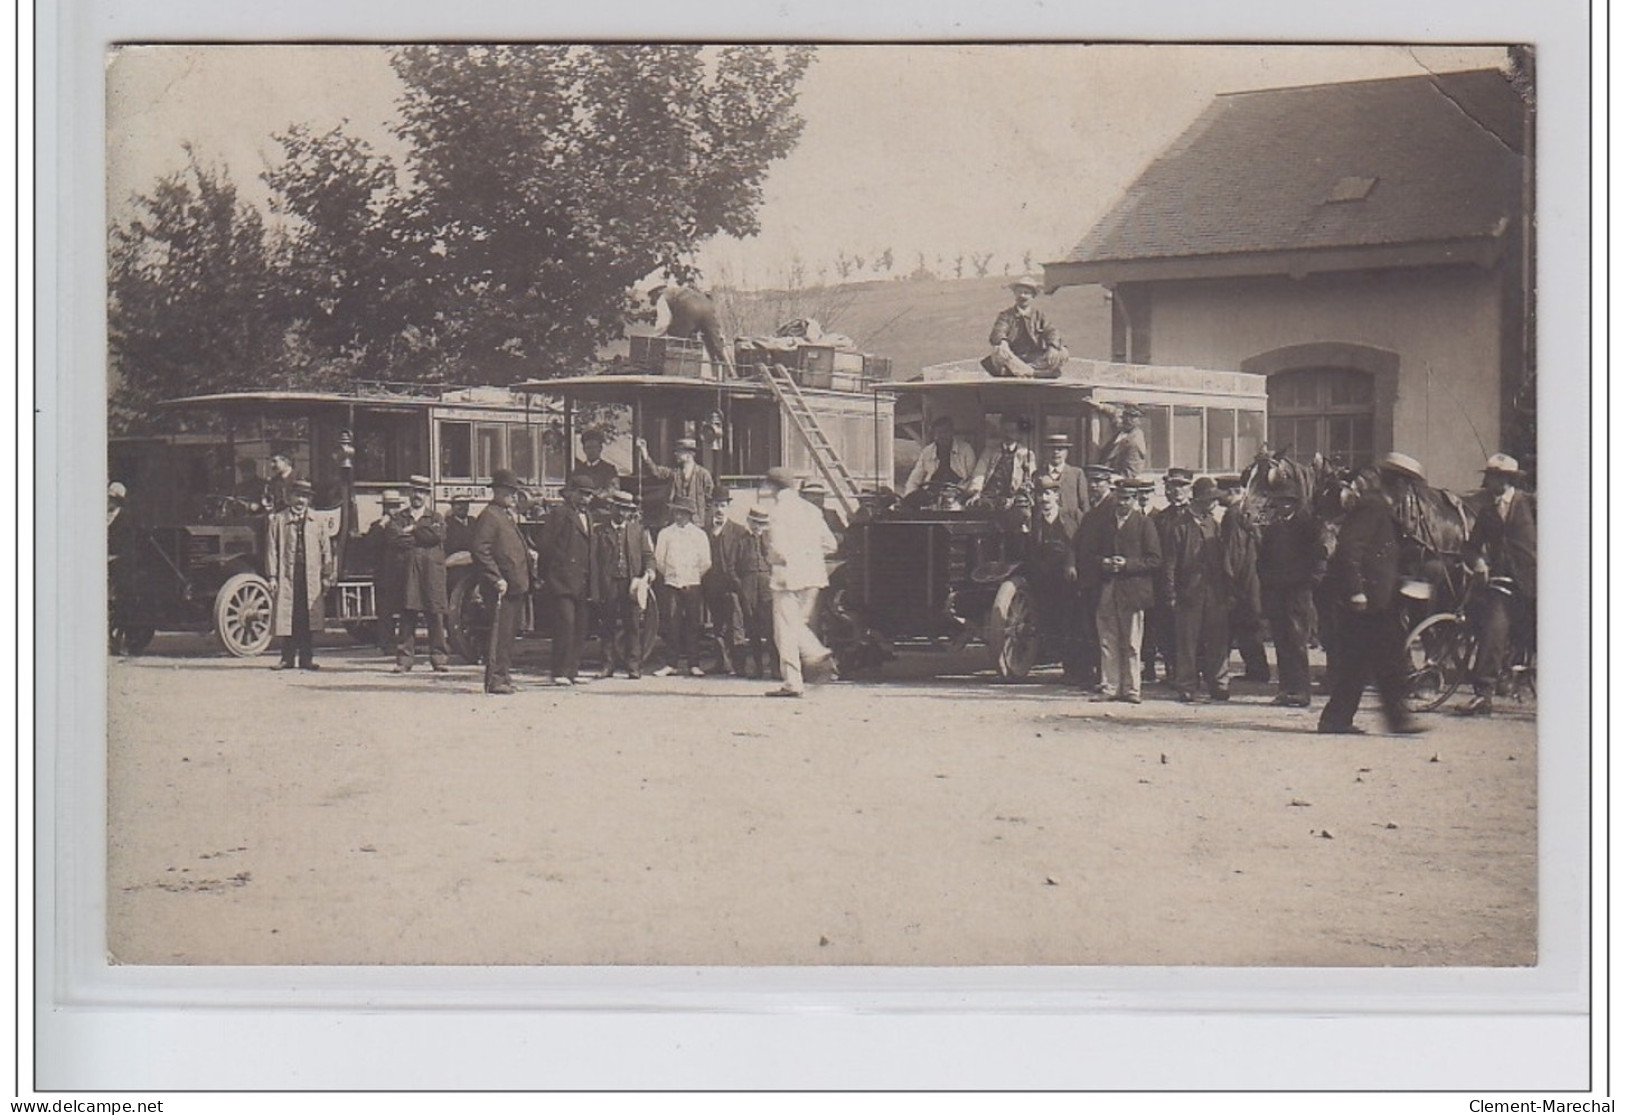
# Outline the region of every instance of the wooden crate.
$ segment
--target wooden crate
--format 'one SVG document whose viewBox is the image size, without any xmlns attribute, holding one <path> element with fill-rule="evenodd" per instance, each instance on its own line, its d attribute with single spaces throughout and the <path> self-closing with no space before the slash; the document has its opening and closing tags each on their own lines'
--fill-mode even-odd
<svg viewBox="0 0 1625 1115">
<path fill-rule="evenodd" d="M 892 378 L 893 362 L 891 358 L 869 354 L 865 354 L 863 360 L 863 376 L 870 382 L 888 381 Z"/>
<path fill-rule="evenodd" d="M 843 371 L 837 371 L 832 375 L 830 386 L 833 390 L 841 391 L 856 392 L 864 390 L 867 382 L 861 372 Z"/>
<path fill-rule="evenodd" d="M 831 388 L 834 375 L 833 371 L 814 368 L 809 368 L 804 366 L 797 376 L 798 382 L 804 387 L 827 390 Z"/>
</svg>

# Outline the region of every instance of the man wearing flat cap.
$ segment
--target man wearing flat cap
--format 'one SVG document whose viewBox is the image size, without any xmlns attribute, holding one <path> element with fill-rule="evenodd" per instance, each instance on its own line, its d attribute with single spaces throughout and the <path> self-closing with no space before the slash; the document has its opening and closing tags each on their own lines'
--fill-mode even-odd
<svg viewBox="0 0 1625 1115">
<path fill-rule="evenodd" d="M 505 468 L 497 468 L 491 482 L 493 497 L 476 521 L 471 546 L 474 566 L 490 598 L 495 601 L 490 641 L 486 649 L 485 692 L 503 696 L 516 692 L 511 677 L 512 651 L 526 598 L 531 590 L 531 551 L 518 526 L 516 506 L 520 485 L 515 472 Z"/>
<path fill-rule="evenodd" d="M 428 476 L 414 475 L 409 480 L 408 504 L 389 519 L 386 528 L 386 545 L 395 560 L 391 567 L 398 569 L 397 600 L 400 610 L 394 672 L 408 673 L 415 663 L 416 633 L 420 615 L 425 620 L 429 637 L 429 661 L 434 672 L 448 671 L 449 653 L 446 632 L 446 615 L 448 608 L 445 542 L 447 529 L 443 517 L 431 506 L 432 485 Z"/>
<path fill-rule="evenodd" d="M 1367 683 L 1374 679 L 1388 730 L 1394 734 L 1415 734 L 1424 730 L 1406 708 L 1408 666 L 1404 647 L 1405 633 L 1400 596 L 1399 548 L 1401 531 L 1394 507 L 1412 482 L 1426 482 L 1419 463 L 1408 455 L 1389 452 L 1373 473 L 1363 471 L 1357 481 L 1358 499 L 1341 524 L 1327 575 L 1337 607 L 1338 652 L 1329 698 L 1320 715 L 1318 730 L 1325 734 L 1364 734 L 1352 721 Z"/>
<path fill-rule="evenodd" d="M 657 465 L 649 453 L 646 441 L 641 437 L 636 439 L 635 446 L 641 468 L 646 476 L 669 484 L 668 504 L 681 497 L 690 501 L 695 514 L 708 505 L 715 493 L 716 485 L 712 474 L 697 461 L 698 441 L 691 437 L 679 437 L 673 447 L 674 465 L 670 467 Z M 652 525 L 656 532 L 669 520 L 669 515 L 660 522 Z"/>
<path fill-rule="evenodd" d="M 1076 683 L 1084 673 L 1084 657 L 1081 647 L 1082 635 L 1078 604 L 1078 576 L 1073 540 L 1081 521 L 1081 515 L 1063 509 L 1060 486 L 1053 478 L 1041 475 L 1036 482 L 1037 503 L 1027 541 L 1027 561 L 1031 574 L 1030 580 L 1037 600 L 1040 630 L 1059 644 L 1065 680 Z"/>
<path fill-rule="evenodd" d="M 1120 474 L 1135 479 L 1146 467 L 1148 460 L 1148 448 L 1145 433 L 1140 423 L 1143 415 L 1141 408 L 1135 403 L 1115 403 L 1104 401 L 1091 401 L 1093 406 L 1114 422 L 1114 434 L 1104 447 L 1100 458 L 1101 462 Z"/>
<path fill-rule="evenodd" d="M 1046 319 L 1035 303 L 1041 289 L 1041 283 L 1032 275 L 1024 275 L 1010 284 L 1015 300 L 1014 305 L 1000 312 L 990 333 L 988 342 L 994 350 L 982 360 L 982 367 L 993 376 L 1023 378 L 1057 378 L 1069 357 L 1058 331 Z"/>
<path fill-rule="evenodd" d="M 600 678 L 611 678 L 617 669 L 624 670 L 630 679 L 640 678 L 644 666 L 645 630 L 654 577 L 654 547 L 647 531 L 636 517 L 639 502 L 631 493 L 615 489 L 605 496 L 609 519 L 595 527 L 592 600 L 598 609 L 602 624 L 604 647 Z"/>
<path fill-rule="evenodd" d="M 336 563 L 330 535 L 325 524 L 310 513 L 313 488 L 308 480 L 293 480 L 288 487 L 289 506 L 271 515 L 267 529 L 266 568 L 272 600 L 272 635 L 282 638 L 280 662 L 272 668 L 315 670 L 320 668 L 314 660 L 313 633 L 323 627 L 325 593 L 336 580 Z"/>
<path fill-rule="evenodd" d="M 1269 664 L 1263 641 L 1263 616 L 1258 567 L 1261 528 L 1247 504 L 1244 483 L 1238 474 L 1215 476 L 1223 516 L 1219 524 L 1229 610 L 1229 631 L 1232 644 L 1241 654 L 1247 681 L 1267 684 L 1270 680 Z"/>
<path fill-rule="evenodd" d="M 1089 465 L 1084 470 L 1089 487 L 1090 507 L 1083 515 L 1073 535 L 1074 567 L 1078 574 L 1077 587 L 1078 622 L 1080 646 L 1078 685 L 1087 690 L 1098 690 L 1101 684 L 1100 637 L 1096 622 L 1096 611 L 1099 601 L 1100 579 L 1084 574 L 1098 567 L 1099 559 L 1108 555 L 1099 549 L 1107 536 L 1101 524 L 1110 517 L 1115 488 L 1113 471 L 1102 465 Z"/>
<path fill-rule="evenodd" d="M 544 522 L 538 542 L 539 564 L 542 583 L 552 600 L 551 663 L 552 681 L 558 686 L 572 686 L 579 680 L 579 665 L 588 622 L 587 606 L 592 580 L 592 525 L 587 505 L 598 490 L 590 474 L 575 473 L 570 476 L 563 491 L 563 503 L 551 510 Z"/>
<path fill-rule="evenodd" d="M 1079 517 L 1090 507 L 1087 479 L 1082 469 L 1067 462 L 1074 441 L 1069 434 L 1059 432 L 1045 435 L 1042 446 L 1043 458 L 1039 466 L 1038 477 L 1052 480 L 1056 486 L 1062 512 Z"/>
<path fill-rule="evenodd" d="M 1174 616 L 1167 599 L 1165 580 L 1159 576 L 1154 586 L 1153 602 L 1146 612 L 1141 643 L 1142 676 L 1145 684 L 1157 681 L 1156 662 L 1161 655 L 1165 679 L 1171 682 L 1175 673 L 1176 636 Z M 1129 486 L 1156 532 L 1165 558 L 1170 544 L 1169 532 L 1180 511 L 1189 506 L 1194 475 L 1191 469 L 1171 466 L 1166 472 L 1162 482 L 1167 505 L 1155 510 L 1149 506 L 1154 487 L 1150 479 L 1134 478 Z"/>
<path fill-rule="evenodd" d="M 1455 711 L 1463 715 L 1491 715 L 1495 688 L 1505 667 L 1513 635 L 1528 642 L 1534 635 L 1537 572 L 1535 503 L 1531 496 L 1516 486 L 1521 473 L 1517 460 L 1499 452 L 1489 457 L 1483 472 L 1485 493 L 1490 497 L 1489 506 L 1478 514 L 1463 553 L 1473 576 L 1478 580 L 1473 619 L 1479 631 L 1479 646 L 1472 668 L 1474 696 Z"/>
<path fill-rule="evenodd" d="M 1096 699 L 1141 703 L 1139 642 L 1143 634 L 1145 609 L 1153 602 L 1153 587 L 1162 558 L 1157 532 L 1138 506 L 1131 492 L 1135 481 L 1120 476 L 1113 498 L 1097 506 L 1073 537 L 1080 582 L 1095 595 L 1102 678 Z"/>
</svg>

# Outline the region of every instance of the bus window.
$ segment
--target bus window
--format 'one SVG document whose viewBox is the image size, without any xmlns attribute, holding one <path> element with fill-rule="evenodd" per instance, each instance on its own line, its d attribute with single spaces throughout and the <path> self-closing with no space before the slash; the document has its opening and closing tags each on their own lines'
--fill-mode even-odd
<svg viewBox="0 0 1625 1115">
<path fill-rule="evenodd" d="M 506 467 L 506 448 L 504 434 L 504 427 L 482 424 L 475 428 L 476 466 L 476 476 L 480 479 L 488 479 L 493 476 L 496 468 Z"/>
<path fill-rule="evenodd" d="M 472 425 L 467 422 L 442 421 L 440 425 L 440 474 L 442 480 L 470 480 L 474 479 L 472 443 Z"/>
<path fill-rule="evenodd" d="M 1265 415 L 1259 412 L 1242 410 L 1237 413 L 1236 464 L 1240 467 L 1244 467 L 1256 457 L 1263 444 L 1265 431 Z"/>
<path fill-rule="evenodd" d="M 1170 465 L 1198 470 L 1202 469 L 1203 451 L 1202 408 L 1196 407 L 1177 406 L 1173 408 L 1170 430 Z"/>
<path fill-rule="evenodd" d="M 537 483 L 541 478 L 538 473 L 535 449 L 535 436 L 538 431 L 528 426 L 509 426 L 507 430 L 508 436 L 508 456 L 509 466 L 521 480 L 531 483 Z"/>
<path fill-rule="evenodd" d="M 1155 404 L 1142 404 L 1142 428 L 1146 434 L 1150 471 L 1161 471 L 1169 468 L 1171 462 L 1170 445 L 1170 419 L 1169 406 Z"/>
<path fill-rule="evenodd" d="M 1221 472 L 1235 468 L 1237 461 L 1235 454 L 1236 412 L 1230 409 L 1208 408 L 1207 413 L 1207 441 L 1206 468 L 1211 472 Z"/>
</svg>

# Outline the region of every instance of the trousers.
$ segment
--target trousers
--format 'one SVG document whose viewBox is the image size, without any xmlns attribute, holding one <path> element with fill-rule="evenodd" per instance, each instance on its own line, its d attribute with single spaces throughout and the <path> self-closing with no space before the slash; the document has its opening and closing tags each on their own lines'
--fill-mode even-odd
<svg viewBox="0 0 1625 1115">
<path fill-rule="evenodd" d="M 630 579 L 623 578 L 614 581 L 611 599 L 600 605 L 604 628 L 604 665 L 607 670 L 624 669 L 633 677 L 642 673 L 643 661 L 645 609 L 640 607 L 630 594 Z"/>
<path fill-rule="evenodd" d="M 420 612 L 407 608 L 400 616 L 396 654 L 397 665 L 408 668 L 414 663 L 416 648 L 416 631 Z M 449 652 L 446 629 L 446 618 L 444 613 L 429 611 L 420 614 L 425 616 L 428 632 L 430 662 L 434 665 L 443 666 L 449 662 Z"/>
<path fill-rule="evenodd" d="M 1180 692 L 1193 693 L 1204 679 L 1211 693 L 1227 691 L 1229 683 L 1228 661 L 1230 652 L 1228 607 L 1215 593 L 1205 591 L 1192 601 L 1181 600 L 1177 608 L 1172 609 L 1175 629 L 1173 684 Z"/>
<path fill-rule="evenodd" d="M 520 619 L 524 608 L 524 599 L 511 596 L 504 596 L 495 610 L 491 643 L 486 649 L 487 653 L 484 682 L 485 691 L 512 686 L 511 669 L 513 650 Z"/>
<path fill-rule="evenodd" d="M 1099 631 L 1102 687 L 1109 694 L 1126 697 L 1139 697 L 1141 692 L 1140 646 L 1144 632 L 1145 611 L 1128 607 L 1119 601 L 1118 585 L 1109 579 L 1102 587 L 1096 613 L 1096 624 Z"/>
<path fill-rule="evenodd" d="M 820 590 L 817 586 L 799 589 L 774 589 L 772 593 L 774 635 L 780 658 L 781 675 L 786 688 L 797 691 L 804 689 L 803 664 L 817 663 L 827 658 L 830 652 L 812 633 L 809 624 Z"/>
<path fill-rule="evenodd" d="M 581 597 L 560 594 L 554 597 L 554 624 L 551 643 L 551 674 L 556 679 L 565 678 L 576 679 L 586 634 L 587 618 L 586 600 Z"/>
<path fill-rule="evenodd" d="M 1283 586 L 1266 588 L 1264 604 L 1276 652 L 1279 692 L 1286 696 L 1307 698 L 1310 693 L 1310 672 L 1308 646 L 1312 607 L 1310 587 L 1306 585 L 1294 587 Z"/>
<path fill-rule="evenodd" d="M 1361 612 L 1344 609 L 1338 615 L 1338 665 L 1332 676 L 1332 691 L 1319 719 L 1322 726 L 1347 727 L 1351 725 L 1367 683 L 1374 679 L 1386 724 L 1391 730 L 1409 722 L 1411 715 L 1405 704 L 1407 691 L 1404 643 L 1405 631 L 1399 616 L 1391 611 Z"/>
</svg>

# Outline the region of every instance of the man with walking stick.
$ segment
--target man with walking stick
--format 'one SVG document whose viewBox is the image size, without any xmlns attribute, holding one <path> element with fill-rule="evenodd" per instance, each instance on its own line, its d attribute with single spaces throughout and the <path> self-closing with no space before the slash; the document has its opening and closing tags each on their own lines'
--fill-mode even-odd
<svg viewBox="0 0 1625 1115">
<path fill-rule="evenodd" d="M 531 589 L 529 548 L 518 528 L 514 513 L 519 484 L 516 474 L 506 468 L 497 468 L 492 479 L 493 499 L 476 521 L 471 545 L 474 565 L 494 599 L 491 633 L 487 650 L 484 686 L 487 693 L 498 695 L 512 694 L 516 691 L 511 678 L 512 652 L 524 599 Z"/>
</svg>

